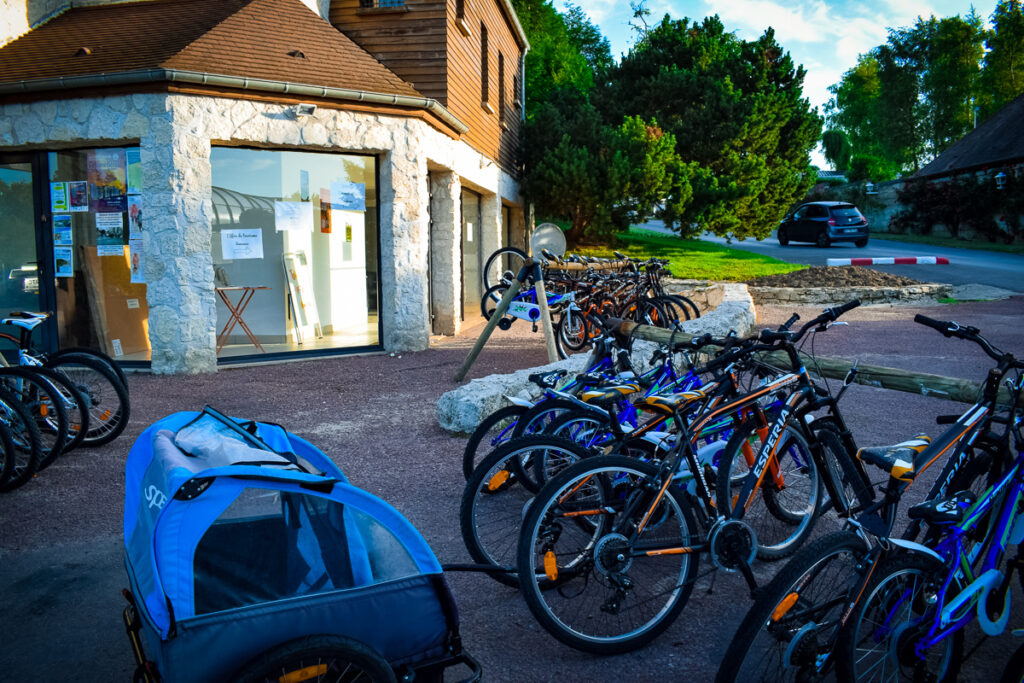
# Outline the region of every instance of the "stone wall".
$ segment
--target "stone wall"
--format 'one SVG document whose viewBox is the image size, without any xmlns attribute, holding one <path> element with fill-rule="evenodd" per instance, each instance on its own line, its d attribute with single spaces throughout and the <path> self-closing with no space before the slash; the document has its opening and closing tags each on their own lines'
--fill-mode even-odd
<svg viewBox="0 0 1024 683">
<path fill-rule="evenodd" d="M 825 306 L 843 304 L 857 297 L 863 304 L 886 304 L 920 302 L 935 302 L 937 298 L 952 296 L 953 286 L 946 284 L 922 284 L 902 287 L 828 287 L 804 288 L 766 287 L 750 287 L 749 290 L 756 305 L 821 305 Z"/>
<path fill-rule="evenodd" d="M 177 373 L 215 370 L 215 298 L 210 244 L 212 233 L 210 145 L 227 143 L 313 151 L 342 151 L 374 155 L 378 159 L 383 339 L 385 349 L 393 351 L 426 349 L 430 330 L 427 274 L 429 231 L 428 167 L 448 170 L 457 181 L 466 180 L 490 195 L 486 224 L 480 227 L 491 236 L 498 234 L 498 192 L 517 187 L 492 163 L 487 165 L 479 153 L 419 120 L 319 107 L 314 116 L 295 120 L 287 105 L 223 98 L 186 95 L 151 94 L 60 100 L 0 106 L 0 151 L 139 144 L 144 168 L 143 187 L 149 221 L 144 241 L 150 320 L 153 372 Z M 457 250 L 458 197 L 456 193 L 446 227 Z M 442 278 L 459 272 L 449 266 Z M 453 321 L 460 319 L 453 304 Z"/>
</svg>

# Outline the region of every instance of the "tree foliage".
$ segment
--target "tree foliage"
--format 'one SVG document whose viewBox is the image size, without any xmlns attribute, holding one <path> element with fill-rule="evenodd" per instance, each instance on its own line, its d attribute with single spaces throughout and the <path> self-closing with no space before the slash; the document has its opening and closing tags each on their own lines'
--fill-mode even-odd
<svg viewBox="0 0 1024 683">
<path fill-rule="evenodd" d="M 530 42 L 531 50 L 526 54 L 524 67 L 525 109 L 528 118 L 558 90 L 573 89 L 579 92 L 589 92 L 594 86 L 593 71 L 585 56 L 581 51 L 577 40 L 573 38 L 565 21 L 549 0 L 514 0 L 513 4 L 522 26 Z"/>
<path fill-rule="evenodd" d="M 666 18 L 646 32 L 619 65 L 610 72 L 607 84 L 594 92 L 607 121 L 630 115 L 654 117 L 675 139 L 680 161 L 680 180 L 668 199 L 662 218 L 685 233 L 707 230 L 736 238 L 766 236 L 792 203 L 801 197 L 813 182 L 808 156 L 820 133 L 820 120 L 802 96 L 803 68 L 797 68 L 769 30 L 756 41 L 745 41 L 726 31 L 718 16 L 707 18 L 702 23 Z"/>
<path fill-rule="evenodd" d="M 568 34 L 577 49 L 591 68 L 595 82 L 600 82 L 608 71 L 614 64 L 609 41 L 601 33 L 598 27 L 594 25 L 579 5 L 569 3 L 563 16 Z"/>
<path fill-rule="evenodd" d="M 973 12 L 964 16 L 918 18 L 913 27 L 890 29 L 886 43 L 869 51 L 830 88 L 833 96 L 826 109 L 829 128 L 846 133 L 851 145 L 851 159 L 861 157 L 861 169 L 871 167 L 883 175 L 870 178 L 877 181 L 916 171 L 921 165 L 963 137 L 975 124 L 998 110 L 1024 91 L 1024 17 L 1019 0 L 1001 0 L 992 16 L 992 30 L 986 30 L 981 19 Z"/>
</svg>

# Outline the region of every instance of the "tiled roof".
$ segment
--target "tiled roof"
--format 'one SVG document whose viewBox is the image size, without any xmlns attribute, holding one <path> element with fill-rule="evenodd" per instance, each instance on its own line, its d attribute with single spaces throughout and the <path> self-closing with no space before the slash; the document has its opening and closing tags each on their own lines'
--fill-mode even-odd
<svg viewBox="0 0 1024 683">
<path fill-rule="evenodd" d="M 940 176 L 999 165 L 1024 159 L 1024 95 L 1021 95 L 944 151 L 915 174 L 915 177 Z"/>
<path fill-rule="evenodd" d="M 0 49 L 0 83 L 156 69 L 170 69 L 419 97 L 417 91 L 298 0 L 152 0 L 143 2 L 73 8 Z"/>
</svg>

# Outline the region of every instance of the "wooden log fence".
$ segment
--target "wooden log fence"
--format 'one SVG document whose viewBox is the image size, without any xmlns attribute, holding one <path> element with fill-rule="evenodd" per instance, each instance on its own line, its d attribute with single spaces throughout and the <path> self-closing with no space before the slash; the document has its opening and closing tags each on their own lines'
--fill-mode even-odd
<svg viewBox="0 0 1024 683">
<path fill-rule="evenodd" d="M 982 384 L 973 381 L 862 363 L 857 363 L 857 373 L 853 382 L 863 385 L 940 398 L 956 402 L 971 404 L 976 402 L 981 394 Z M 700 335 L 692 335 L 635 323 L 614 319 L 609 321 L 614 331 L 622 336 L 642 339 L 666 345 L 672 342 L 684 343 Z M 834 379 L 844 379 L 855 362 L 848 359 L 819 356 L 812 360 L 808 354 L 800 354 L 807 359 L 806 366 L 811 373 Z M 764 353 L 761 358 L 767 363 L 785 370 L 792 369 L 787 353 L 780 352 Z M 1000 389 L 999 399 L 1002 404 L 1009 404 L 1009 393 L 1005 386 Z"/>
</svg>

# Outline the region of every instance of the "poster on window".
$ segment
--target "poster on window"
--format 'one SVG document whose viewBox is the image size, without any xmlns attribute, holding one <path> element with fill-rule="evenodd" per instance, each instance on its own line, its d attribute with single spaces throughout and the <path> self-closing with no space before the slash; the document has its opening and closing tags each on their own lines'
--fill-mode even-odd
<svg viewBox="0 0 1024 683">
<path fill-rule="evenodd" d="M 54 269 L 55 277 L 64 278 L 73 276 L 73 251 L 72 247 L 54 247 Z"/>
<path fill-rule="evenodd" d="M 135 195 L 129 195 L 127 198 L 127 204 L 129 223 L 129 239 L 142 238 L 142 207 L 141 196 Z"/>
<path fill-rule="evenodd" d="M 142 171 L 140 151 L 140 148 L 126 148 L 125 154 L 127 194 L 141 194 Z"/>
<path fill-rule="evenodd" d="M 68 181 L 69 209 L 72 212 L 89 212 L 89 204 L 88 181 Z"/>
<path fill-rule="evenodd" d="M 95 220 L 97 235 L 97 255 L 102 256 L 123 256 L 124 234 L 123 213 L 95 213 Z"/>
<path fill-rule="evenodd" d="M 325 188 L 321 188 L 319 196 L 320 200 L 320 233 L 331 234 L 331 210 L 332 206 L 330 202 L 330 195 L 329 190 Z"/>
<path fill-rule="evenodd" d="M 62 215 L 54 215 L 52 220 L 53 230 L 53 242 L 55 246 L 70 246 L 73 244 L 72 239 L 72 217 L 67 213 Z"/>
<path fill-rule="evenodd" d="M 263 259 L 262 229 L 258 228 L 251 229 L 226 229 L 221 231 L 221 237 L 222 255 L 225 260 L 244 259 Z"/>
<path fill-rule="evenodd" d="M 143 240 L 140 238 L 129 239 L 130 269 L 130 282 L 136 284 L 141 284 L 145 283 L 144 272 L 142 266 Z"/>
<path fill-rule="evenodd" d="M 63 212 L 68 211 L 68 192 L 67 183 L 61 182 L 50 182 L 51 212 Z"/>
<path fill-rule="evenodd" d="M 300 170 L 300 201 L 309 201 L 310 197 L 309 190 L 309 172 L 306 170 Z"/>
<path fill-rule="evenodd" d="M 103 212 L 122 213 L 126 211 L 126 202 L 127 188 L 125 150 L 121 148 L 89 150 L 87 158 L 88 179 L 90 194 L 90 210 L 97 213 Z"/>
<path fill-rule="evenodd" d="M 313 228 L 313 216 L 312 203 L 305 202 L 274 201 L 276 231 L 300 231 L 311 232 Z"/>
<path fill-rule="evenodd" d="M 365 184 L 361 183 L 354 183 L 337 181 L 331 183 L 330 191 L 332 199 L 332 208 L 337 210 L 366 211 L 366 201 Z"/>
</svg>

